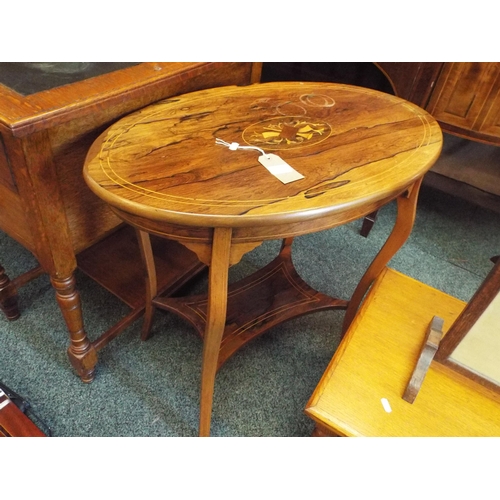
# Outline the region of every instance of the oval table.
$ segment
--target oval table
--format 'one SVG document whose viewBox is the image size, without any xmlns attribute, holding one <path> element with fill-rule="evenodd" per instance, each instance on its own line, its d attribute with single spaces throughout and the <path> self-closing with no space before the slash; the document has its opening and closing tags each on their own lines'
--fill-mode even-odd
<svg viewBox="0 0 500 500">
<path fill-rule="evenodd" d="M 413 225 L 419 188 L 423 177 L 437 159 L 442 148 L 442 133 L 436 121 L 420 108 L 397 97 L 364 88 L 329 83 L 277 82 L 242 87 L 223 87 L 196 92 L 165 100 L 122 118 L 100 135 L 87 154 L 83 175 L 92 192 L 108 203 L 121 219 L 136 228 L 147 273 L 147 304 L 141 338 L 147 339 L 155 307 L 175 312 L 193 324 L 203 339 L 199 435 L 209 436 L 214 385 L 218 368 L 241 346 L 275 325 L 296 316 L 327 309 L 345 309 L 344 332 L 351 321 L 370 285 L 409 236 Z M 335 227 L 366 216 L 396 198 L 398 211 L 393 231 L 365 273 L 349 302 L 314 291 L 299 277 L 291 262 L 291 245 L 294 237 Z M 209 268 L 208 293 L 204 296 L 176 298 L 157 297 L 154 261 L 149 238 L 150 233 L 172 239 L 192 250 Z M 228 268 L 265 240 L 283 239 L 280 255 L 262 270 L 238 283 L 228 286 Z M 275 154 L 304 177 L 284 184 L 278 177 L 287 167 L 266 168 L 258 160 Z"/>
</svg>

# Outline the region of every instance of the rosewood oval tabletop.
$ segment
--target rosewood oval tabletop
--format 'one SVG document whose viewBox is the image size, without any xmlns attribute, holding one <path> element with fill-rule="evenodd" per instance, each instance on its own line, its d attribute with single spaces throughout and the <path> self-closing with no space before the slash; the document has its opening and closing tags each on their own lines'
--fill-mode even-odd
<svg viewBox="0 0 500 500">
<path fill-rule="evenodd" d="M 396 194 L 423 175 L 437 158 L 441 149 L 441 131 L 436 122 L 423 110 L 401 99 L 371 90 L 343 85 L 306 83 L 273 83 L 201 91 L 166 100 L 122 119 L 106 131 L 94 144 L 87 158 L 85 177 L 93 191 L 118 208 L 156 220 L 189 225 L 235 227 L 297 222 L 355 209 Z M 259 164 L 257 150 L 233 151 L 215 144 L 216 138 L 249 146 L 257 146 L 265 151 L 280 155 L 294 168 L 304 175 L 304 179 L 285 185 L 271 175 Z"/>
<path fill-rule="evenodd" d="M 200 416 L 200 435 L 209 435 L 213 388 L 216 371 L 229 356 L 252 338 L 282 321 L 320 309 L 347 308 L 343 330 L 348 326 L 370 285 L 410 234 L 413 224 L 419 187 L 423 176 L 438 158 L 442 145 L 442 133 L 436 121 L 422 109 L 397 97 L 364 88 L 327 83 L 279 82 L 239 87 L 225 87 L 200 91 L 164 100 L 123 118 L 102 133 L 88 152 L 84 169 L 84 177 L 91 190 L 110 205 L 117 215 L 136 228 L 148 272 L 148 300 L 142 337 L 148 338 L 154 308 L 159 307 L 176 312 L 192 323 L 204 339 Z M 293 237 L 334 227 L 365 216 L 395 198 L 398 205 L 398 216 L 392 233 L 364 275 L 349 302 L 328 297 L 313 290 L 296 274 L 291 261 L 291 245 Z M 199 259 L 210 267 L 208 295 L 198 300 L 157 297 L 153 257 L 150 251 L 149 233 L 176 240 L 195 252 Z M 227 285 L 227 268 L 266 239 L 283 239 L 282 249 L 276 261 L 235 287 Z M 279 180 L 289 169 L 298 172 L 300 178 L 289 182 Z M 263 166 L 277 157 L 287 163 L 269 168 Z M 263 295 L 269 299 L 267 305 L 261 305 Z"/>
</svg>

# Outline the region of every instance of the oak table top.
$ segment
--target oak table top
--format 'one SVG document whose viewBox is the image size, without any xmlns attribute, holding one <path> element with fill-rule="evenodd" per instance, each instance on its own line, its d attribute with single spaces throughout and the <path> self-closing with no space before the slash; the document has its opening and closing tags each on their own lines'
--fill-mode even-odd
<svg viewBox="0 0 500 500">
<path fill-rule="evenodd" d="M 90 149 L 85 162 L 84 177 L 91 190 L 110 205 L 118 216 L 136 228 L 149 276 L 148 292 L 152 305 L 145 318 L 142 338 L 148 338 L 153 308 L 159 307 L 176 312 L 192 323 L 204 339 L 200 428 L 200 435 L 208 435 L 215 372 L 230 355 L 252 338 L 278 323 L 295 316 L 321 309 L 346 308 L 345 325 L 349 324 L 369 285 L 408 237 L 413 224 L 419 187 L 423 176 L 439 156 L 442 144 L 441 130 L 433 118 L 420 108 L 394 96 L 363 88 L 330 83 L 277 82 L 205 90 L 167 99 L 123 118 L 102 133 Z M 398 202 L 398 215 L 393 232 L 365 274 L 349 302 L 328 297 L 313 290 L 297 275 L 291 262 L 291 245 L 293 237 L 334 227 L 362 217 L 394 199 Z M 154 266 L 150 253 L 149 233 L 176 240 L 194 252 L 201 261 L 210 266 L 209 293 L 194 306 L 192 301 L 156 297 Z M 266 239 L 283 239 L 282 251 L 275 261 L 237 288 L 227 286 L 227 269 Z M 300 179 L 285 183 L 259 162 L 275 154 L 301 175 Z M 274 306 L 252 306 L 265 294 Z M 285 282 L 293 292 L 278 299 Z M 279 274 L 282 281 L 278 287 L 268 276 Z M 255 309 L 251 320 L 246 309 Z"/>
<path fill-rule="evenodd" d="M 380 274 L 347 332 L 306 407 L 306 412 L 317 424 L 317 434 L 332 434 L 344 436 L 414 437 L 447 436 L 500 436 L 500 396 L 438 363 L 432 363 L 414 402 L 410 403 L 402 398 L 417 362 L 432 316 L 437 315 L 443 318 L 445 334 L 466 305 L 464 302 L 391 269 L 387 268 Z M 385 409 L 381 399 L 386 399 Z"/>
</svg>

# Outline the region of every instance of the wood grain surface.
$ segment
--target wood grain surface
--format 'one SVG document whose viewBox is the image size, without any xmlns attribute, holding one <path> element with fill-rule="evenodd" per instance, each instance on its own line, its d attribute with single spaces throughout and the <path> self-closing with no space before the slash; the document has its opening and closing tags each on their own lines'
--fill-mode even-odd
<svg viewBox="0 0 500 500">
<path fill-rule="evenodd" d="M 459 300 L 387 267 L 379 276 L 335 354 L 306 407 L 306 413 L 316 422 L 323 434 L 331 433 L 344 436 L 500 436 L 500 396 L 438 363 L 432 363 L 414 403 L 410 404 L 402 397 L 417 362 L 430 320 L 436 314 L 444 319 L 444 335 L 467 304 Z M 391 411 L 384 410 L 382 397 L 388 401 Z"/>
<path fill-rule="evenodd" d="M 100 197 L 118 209 L 154 220 L 206 227 L 236 227 L 298 222 L 358 209 L 362 216 L 370 204 L 398 194 L 427 171 L 440 154 L 442 137 L 438 124 L 425 111 L 396 97 L 363 88 L 337 84 L 281 82 L 239 87 L 225 87 L 197 92 L 166 100 L 130 115 L 105 131 L 94 144 L 87 155 L 84 176 L 91 189 Z M 217 138 L 247 146 L 251 145 L 279 155 L 306 178 L 284 185 L 258 163 L 259 151 L 236 151 L 214 144 Z"/>
</svg>

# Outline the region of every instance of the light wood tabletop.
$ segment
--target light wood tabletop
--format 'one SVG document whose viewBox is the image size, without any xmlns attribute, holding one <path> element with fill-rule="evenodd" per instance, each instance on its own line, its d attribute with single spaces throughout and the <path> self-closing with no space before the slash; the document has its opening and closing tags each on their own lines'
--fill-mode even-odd
<svg viewBox="0 0 500 500">
<path fill-rule="evenodd" d="M 295 316 L 326 308 L 346 308 L 345 325 L 349 324 L 367 289 L 388 261 L 406 240 L 412 229 L 419 187 L 423 176 L 438 158 L 442 145 L 441 130 L 433 118 L 420 108 L 394 96 L 364 88 L 328 83 L 280 82 L 205 90 L 168 99 L 125 117 L 102 133 L 89 151 L 84 168 L 84 178 L 93 192 L 109 204 L 117 215 L 137 229 L 149 275 L 149 290 L 152 306 L 146 313 L 143 339 L 148 336 L 154 306 L 177 312 L 190 321 L 204 338 L 200 434 L 208 435 L 214 378 L 217 369 L 237 349 L 252 338 L 278 323 Z M 365 274 L 350 301 L 330 298 L 311 289 L 296 274 L 291 261 L 291 241 L 297 236 L 334 227 L 362 217 L 395 199 L 398 205 L 398 215 L 393 232 Z M 178 241 L 194 252 L 202 262 L 210 266 L 209 293 L 202 306 L 156 297 L 153 259 L 149 251 L 149 233 Z M 273 265 L 242 285 L 246 295 L 227 286 L 227 268 L 267 239 L 284 239 L 282 250 Z M 247 295 L 258 283 L 267 285 L 265 294 L 275 306 L 256 306 L 252 321 L 245 313 L 262 294 Z M 279 177 L 289 167 L 299 173 L 301 178 L 285 184 Z M 287 282 L 292 293 L 276 306 L 276 292 Z M 275 155 L 288 164 L 277 168 L 264 166 Z M 283 279 L 279 287 L 272 285 L 270 275 Z"/>
<path fill-rule="evenodd" d="M 437 363 L 432 363 L 413 404 L 404 400 L 403 395 L 418 360 L 429 324 L 435 314 L 444 320 L 443 330 L 445 334 L 465 307 L 464 302 L 387 267 L 377 279 L 347 332 L 306 407 L 306 412 L 316 423 L 316 435 L 399 437 L 464 436 L 500 436 L 500 396 L 479 384 Z"/>
</svg>

